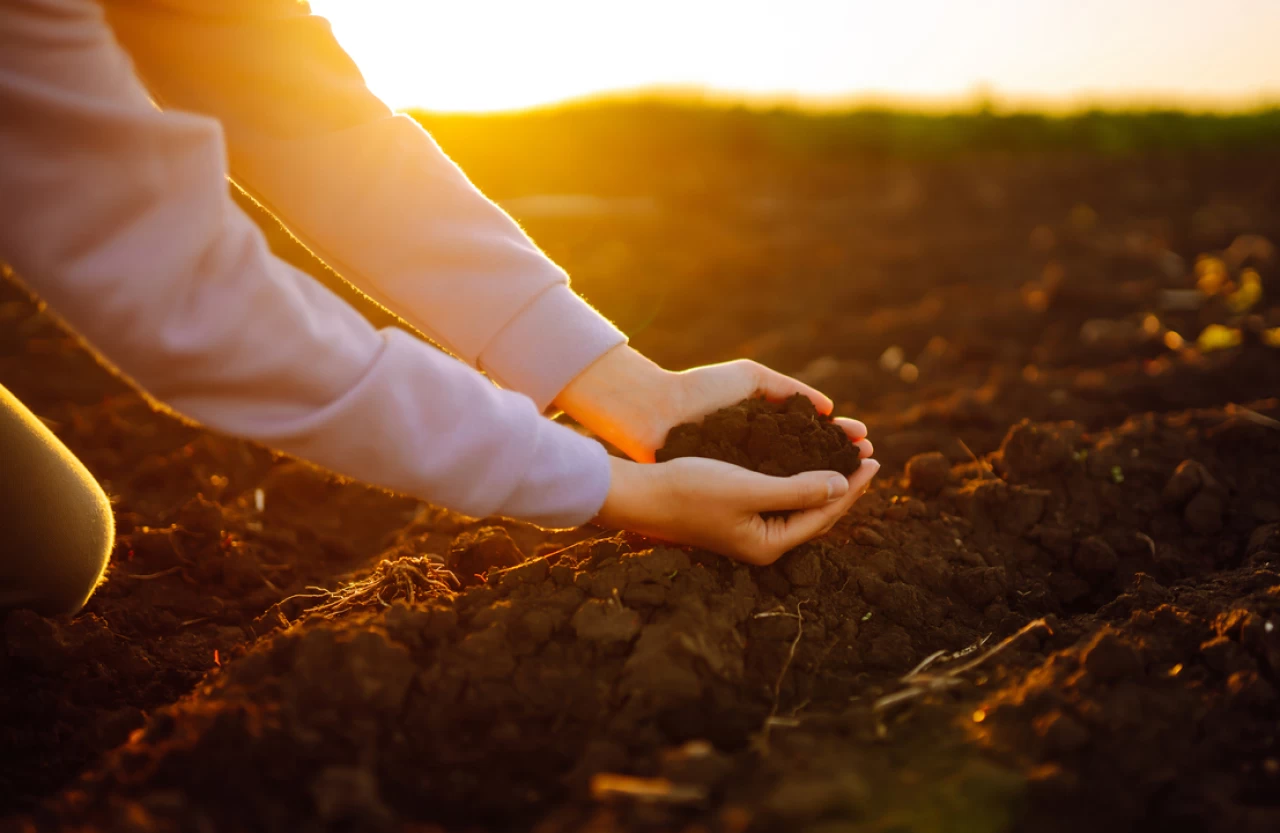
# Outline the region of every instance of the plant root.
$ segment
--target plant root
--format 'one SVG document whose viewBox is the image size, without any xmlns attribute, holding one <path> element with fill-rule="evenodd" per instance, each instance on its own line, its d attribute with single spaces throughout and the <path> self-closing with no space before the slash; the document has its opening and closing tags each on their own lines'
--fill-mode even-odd
<svg viewBox="0 0 1280 833">
<path fill-rule="evenodd" d="M 381 561 L 367 578 L 352 582 L 332 591 L 317 587 L 306 588 L 318 592 L 298 594 L 282 599 L 276 607 L 294 599 L 316 599 L 320 601 L 304 609 L 295 622 L 314 617 L 333 619 L 355 611 L 385 609 L 398 600 L 404 600 L 410 605 L 423 600 L 440 596 L 452 596 L 461 586 L 456 576 L 429 556 L 406 556 L 397 559 Z"/>
<path fill-rule="evenodd" d="M 793 716 L 789 718 L 779 718 L 777 714 L 780 702 L 781 688 L 790 667 L 794 660 L 797 648 L 803 636 L 803 616 L 800 610 L 806 601 L 799 601 L 793 614 L 780 606 L 772 610 L 755 614 L 754 619 L 777 617 L 795 618 L 797 622 L 797 632 L 790 644 L 787 655 L 775 681 L 773 689 L 773 702 L 768 716 L 764 721 L 759 741 L 760 750 L 766 754 L 768 750 L 770 729 L 775 726 L 792 727 L 799 725 L 799 721 Z"/>
<path fill-rule="evenodd" d="M 940 662 L 946 663 L 962 659 L 980 650 L 990 638 L 990 635 L 963 649 L 949 654 L 944 651 L 938 651 L 926 658 L 900 679 L 904 688 L 878 698 L 873 705 L 873 711 L 877 716 L 877 736 L 884 737 L 887 729 L 878 716 L 894 706 L 911 701 L 927 694 L 947 690 L 963 682 L 961 675 L 977 668 L 1015 643 L 1025 635 L 1037 630 L 1053 631 L 1043 618 L 1032 621 L 990 649 L 973 659 L 955 666 L 937 671 L 929 671 Z"/>
</svg>

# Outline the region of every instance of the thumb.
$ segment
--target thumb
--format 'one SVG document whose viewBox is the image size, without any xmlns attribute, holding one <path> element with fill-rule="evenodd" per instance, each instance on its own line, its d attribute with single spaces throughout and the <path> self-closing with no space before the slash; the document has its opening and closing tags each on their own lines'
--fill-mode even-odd
<svg viewBox="0 0 1280 833">
<path fill-rule="evenodd" d="M 756 393 L 762 395 L 771 400 L 782 400 L 796 394 L 801 394 L 811 401 L 820 414 L 830 414 L 833 410 L 834 404 L 831 399 L 812 387 L 797 380 L 766 367 L 760 366 L 760 372 Z"/>
<path fill-rule="evenodd" d="M 847 478 L 835 471 L 811 471 L 788 477 L 776 477 L 760 476 L 751 499 L 755 511 L 784 511 L 814 508 L 822 506 L 845 495 L 849 489 L 849 482 Z"/>
</svg>

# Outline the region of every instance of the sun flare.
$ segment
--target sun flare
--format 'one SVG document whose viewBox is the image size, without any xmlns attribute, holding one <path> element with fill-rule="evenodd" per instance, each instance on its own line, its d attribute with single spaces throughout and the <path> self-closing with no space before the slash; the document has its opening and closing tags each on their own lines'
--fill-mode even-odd
<svg viewBox="0 0 1280 833">
<path fill-rule="evenodd" d="M 989 89 L 1014 102 L 1060 105 L 1083 101 L 1250 104 L 1280 92 L 1280 63 L 1272 59 L 1272 46 L 1280 37 L 1280 20 L 1270 0 L 1237 0 L 1229 13 L 1210 13 L 1201 4 L 1152 0 L 1092 2 L 993 0 L 976 5 L 934 0 L 883 3 L 858 0 L 796 0 L 790 3 L 653 0 L 643 4 L 556 0 L 536 4 L 485 0 L 427 4 L 414 0 L 314 0 L 313 8 L 330 19 L 338 36 L 363 69 L 371 87 L 394 106 L 466 111 L 520 108 L 606 91 L 659 87 L 695 87 L 742 94 L 826 100 L 854 97 L 948 103 Z"/>
</svg>

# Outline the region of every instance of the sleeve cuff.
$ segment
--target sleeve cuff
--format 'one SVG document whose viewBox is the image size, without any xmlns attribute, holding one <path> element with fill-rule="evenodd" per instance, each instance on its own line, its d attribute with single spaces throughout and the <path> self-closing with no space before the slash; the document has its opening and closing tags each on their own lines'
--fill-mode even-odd
<svg viewBox="0 0 1280 833">
<path fill-rule="evenodd" d="M 528 520 L 548 528 L 570 528 L 587 523 L 598 515 L 606 499 L 611 483 L 611 470 L 608 453 L 601 444 L 551 420 L 539 417 L 538 432 L 532 461 L 517 489 L 505 502 L 500 511 L 505 515 Z"/>
<path fill-rule="evenodd" d="M 523 393 L 532 399 L 540 410 L 545 410 L 555 398 L 571 381 L 604 353 L 627 340 L 626 336 L 565 285 L 557 283 L 547 288 L 518 313 L 493 339 L 479 355 L 479 366 L 502 386 Z"/>
</svg>

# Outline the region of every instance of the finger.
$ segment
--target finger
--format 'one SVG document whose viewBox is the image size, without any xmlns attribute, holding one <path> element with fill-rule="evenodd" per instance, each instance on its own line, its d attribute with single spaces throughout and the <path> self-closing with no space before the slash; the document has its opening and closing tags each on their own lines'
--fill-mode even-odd
<svg viewBox="0 0 1280 833">
<path fill-rule="evenodd" d="M 859 448 L 860 458 L 866 459 L 871 457 L 874 453 L 874 447 L 870 440 L 862 439 L 854 443 L 855 446 Z"/>
<path fill-rule="evenodd" d="M 862 422 L 858 420 L 845 417 L 837 417 L 833 419 L 833 423 L 842 428 L 852 441 L 856 441 L 866 438 L 868 431 L 867 426 Z"/>
<path fill-rule="evenodd" d="M 867 490 L 872 479 L 880 468 L 880 464 L 874 460 L 861 467 L 855 475 L 849 479 L 850 489 L 843 497 L 824 506 L 792 514 L 783 525 L 768 527 L 768 532 L 775 537 L 768 544 L 768 550 L 780 555 L 830 529 Z"/>
<path fill-rule="evenodd" d="M 834 407 L 833 401 L 828 397 L 817 390 L 797 380 L 763 366 L 759 366 L 759 376 L 756 393 L 772 400 L 782 400 L 796 394 L 802 394 L 811 401 L 820 414 L 830 414 Z"/>
<path fill-rule="evenodd" d="M 849 478 L 850 492 L 855 495 L 854 500 L 867 490 L 872 480 L 881 468 L 881 464 L 877 460 L 870 459 L 860 466 L 857 471 Z"/>
<path fill-rule="evenodd" d="M 844 496 L 850 487 L 849 480 L 839 473 L 832 471 L 811 471 L 788 477 L 773 477 L 761 474 L 750 479 L 748 500 L 750 509 L 757 512 L 772 511 L 792 511 L 824 506 Z"/>
</svg>

